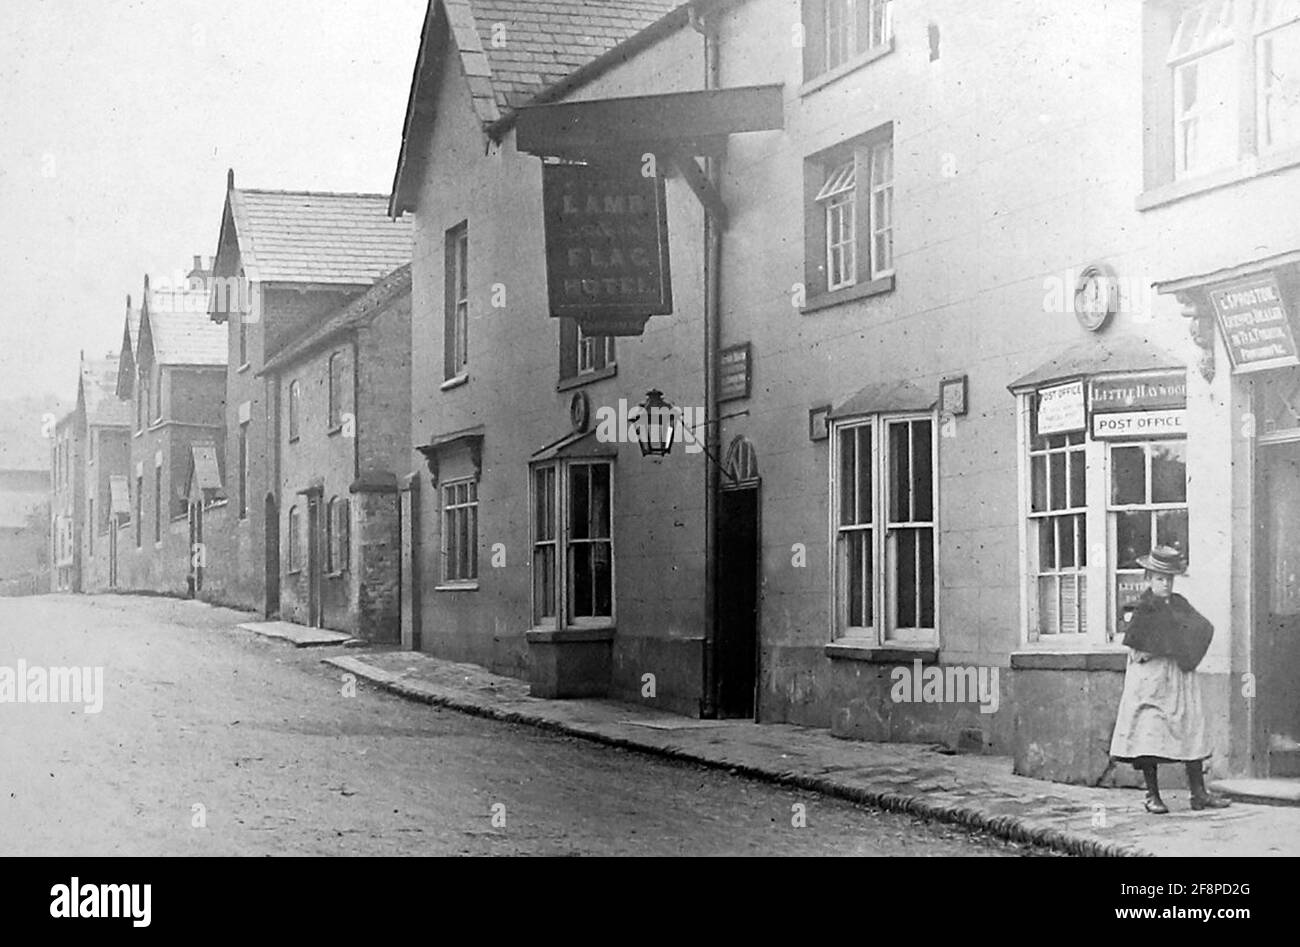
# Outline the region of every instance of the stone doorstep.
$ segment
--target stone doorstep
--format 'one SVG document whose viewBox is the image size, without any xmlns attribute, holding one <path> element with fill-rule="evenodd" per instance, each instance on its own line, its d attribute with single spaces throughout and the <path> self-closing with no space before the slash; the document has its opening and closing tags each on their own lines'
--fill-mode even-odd
<svg viewBox="0 0 1300 947">
<path fill-rule="evenodd" d="M 285 640 L 300 648 L 336 645 L 346 645 L 354 640 L 351 635 L 326 629 L 316 628 L 283 621 L 255 622 L 241 623 L 236 627 L 267 637 Z"/>
<path fill-rule="evenodd" d="M 1249 779 L 1249 778 L 1212 781 L 1208 786 L 1214 791 L 1235 800 L 1259 804 L 1279 806 L 1300 806 L 1300 778 Z"/>
</svg>

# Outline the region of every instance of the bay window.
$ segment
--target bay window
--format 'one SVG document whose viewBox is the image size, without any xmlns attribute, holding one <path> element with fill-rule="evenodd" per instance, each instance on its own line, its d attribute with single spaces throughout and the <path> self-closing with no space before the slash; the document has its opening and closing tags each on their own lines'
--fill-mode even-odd
<svg viewBox="0 0 1300 947">
<path fill-rule="evenodd" d="M 836 638 L 856 638 L 877 646 L 896 641 L 933 643 L 936 639 L 936 430 L 932 416 L 877 416 L 834 423 L 832 443 L 833 609 Z"/>
<path fill-rule="evenodd" d="M 612 464 L 604 460 L 565 460 L 533 467 L 531 482 L 532 530 L 533 615 L 535 627 L 604 626 L 614 621 L 614 596 L 612 510 Z"/>
</svg>

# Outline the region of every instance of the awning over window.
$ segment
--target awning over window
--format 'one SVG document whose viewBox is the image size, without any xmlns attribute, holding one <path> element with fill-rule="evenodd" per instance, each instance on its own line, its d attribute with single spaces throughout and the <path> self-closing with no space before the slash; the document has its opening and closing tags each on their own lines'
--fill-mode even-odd
<svg viewBox="0 0 1300 947">
<path fill-rule="evenodd" d="M 1164 369 L 1186 369 L 1186 362 L 1144 338 L 1115 336 L 1088 339 L 1064 351 L 1007 386 L 1013 394 L 1035 389 L 1053 382 L 1102 374 Z"/>
<path fill-rule="evenodd" d="M 128 482 L 126 475 L 113 475 L 109 477 L 111 508 L 111 513 L 115 515 L 120 514 L 130 515 L 131 509 Z"/>
<path fill-rule="evenodd" d="M 537 463 L 562 458 L 616 457 L 618 453 L 618 443 L 598 441 L 594 429 L 586 432 L 574 432 L 543 448 L 532 456 L 531 463 Z"/>
<path fill-rule="evenodd" d="M 222 485 L 215 445 L 193 445 L 192 449 L 193 467 L 193 483 L 203 490 L 220 489 Z"/>
<path fill-rule="evenodd" d="M 834 420 L 885 412 L 928 411 L 933 409 L 939 399 L 936 391 L 927 392 L 909 381 L 895 381 L 868 385 L 850 398 L 833 408 L 827 419 Z"/>
</svg>

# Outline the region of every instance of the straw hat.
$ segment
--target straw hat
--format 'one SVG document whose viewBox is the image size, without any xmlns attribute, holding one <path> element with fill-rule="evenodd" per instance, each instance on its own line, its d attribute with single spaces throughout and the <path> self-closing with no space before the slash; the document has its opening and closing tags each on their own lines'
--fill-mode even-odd
<svg viewBox="0 0 1300 947">
<path fill-rule="evenodd" d="M 1137 557 L 1137 563 L 1149 571 L 1169 575 L 1184 575 L 1187 569 L 1186 559 L 1175 549 L 1169 546 L 1155 546 L 1147 556 Z"/>
</svg>

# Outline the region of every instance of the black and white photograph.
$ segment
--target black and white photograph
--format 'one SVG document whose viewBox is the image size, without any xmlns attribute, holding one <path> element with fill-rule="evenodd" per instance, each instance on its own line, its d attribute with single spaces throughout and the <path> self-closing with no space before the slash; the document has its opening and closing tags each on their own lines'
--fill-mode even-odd
<svg viewBox="0 0 1300 947">
<path fill-rule="evenodd" d="M 221 877 L 273 878 L 266 857 L 889 857 L 873 892 L 969 877 L 932 859 L 999 858 L 978 889 L 992 904 L 1087 861 L 1089 912 L 1109 922 L 1250 920 L 1256 859 L 1300 856 L 1300 0 L 5 0 L 0 48 L 0 856 L 43 860 L 55 876 L 10 913 L 149 928 L 171 900 L 160 885 L 222 858 Z"/>
</svg>

